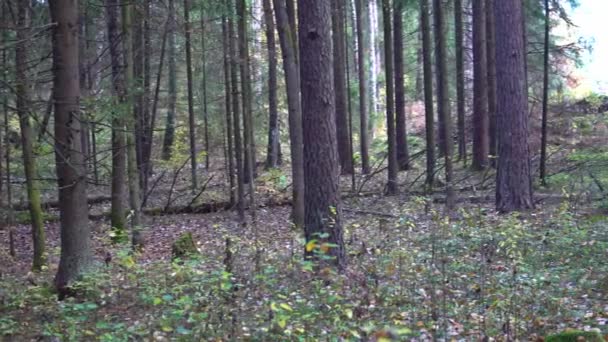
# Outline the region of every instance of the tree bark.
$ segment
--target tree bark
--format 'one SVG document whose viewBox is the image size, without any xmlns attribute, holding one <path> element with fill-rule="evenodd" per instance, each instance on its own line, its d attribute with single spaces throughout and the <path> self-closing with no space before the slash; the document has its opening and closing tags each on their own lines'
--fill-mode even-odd
<svg viewBox="0 0 608 342">
<path fill-rule="evenodd" d="M 196 138 L 196 126 L 194 110 L 192 64 L 190 30 L 190 20 L 189 16 L 190 6 L 190 0 L 184 0 L 184 21 L 185 39 L 186 61 L 187 84 L 188 106 L 189 132 L 190 153 L 191 171 L 191 177 L 192 191 L 195 192 L 198 186 L 197 177 L 197 161 Z"/>
<path fill-rule="evenodd" d="M 265 31 L 267 43 L 268 65 L 268 109 L 269 113 L 268 134 L 268 142 L 267 151 L 266 168 L 276 168 L 279 164 L 280 141 L 279 122 L 277 103 L 277 66 L 276 49 L 275 28 L 271 0 L 263 0 L 265 27 Z"/>
<path fill-rule="evenodd" d="M 549 0 L 544 0 L 545 13 L 544 34 L 544 44 L 543 67 L 543 88 L 542 111 L 541 134 L 541 144 L 540 167 L 540 178 L 543 185 L 546 186 L 546 170 L 547 148 L 547 134 L 548 106 L 549 84 L 549 46 L 550 24 L 550 15 Z"/>
<path fill-rule="evenodd" d="M 54 100 L 55 106 L 54 123 L 56 168 L 58 181 L 61 231 L 61 252 L 59 266 L 54 280 L 61 298 L 72 283 L 76 280 L 89 268 L 92 258 L 90 244 L 90 231 L 88 221 L 88 212 L 86 196 L 86 170 L 82 150 L 80 123 L 80 107 L 79 103 L 80 93 L 78 74 L 79 57 L 78 50 L 78 31 L 73 29 L 77 27 L 78 15 L 78 2 L 73 0 L 58 0 L 49 2 L 51 19 L 56 25 L 53 29 L 53 42 Z"/>
<path fill-rule="evenodd" d="M 473 119 L 474 124 L 473 139 L 473 153 L 472 168 L 477 171 L 485 169 L 488 165 L 489 147 L 489 138 L 488 131 L 489 127 L 488 112 L 488 85 L 486 27 L 486 12 L 485 10 L 486 0 L 473 1 L 473 48 L 474 70 L 474 77 L 473 94 L 474 98 Z"/>
<path fill-rule="evenodd" d="M 467 145 L 466 141 L 465 105 L 466 101 L 465 96 L 465 76 L 464 53 L 464 37 L 462 0 L 454 0 L 455 14 L 455 36 L 456 58 L 456 80 L 457 102 L 457 115 L 458 137 L 458 158 L 465 166 L 467 163 Z"/>
<path fill-rule="evenodd" d="M 453 168 L 452 161 L 453 151 L 452 128 L 452 123 L 450 107 L 449 88 L 448 75 L 446 38 L 448 35 L 445 15 L 444 11 L 446 6 L 443 0 L 434 0 L 435 37 L 437 92 L 437 104 L 438 116 L 443 124 L 439 126 L 445 138 L 442 140 L 444 155 L 446 191 L 446 208 L 453 209 L 455 205 L 455 195 L 453 187 Z"/>
<path fill-rule="evenodd" d="M 394 19 L 394 63 L 395 71 L 394 75 L 395 89 L 395 105 L 396 127 L 396 144 L 398 164 L 400 170 L 409 170 L 409 155 L 407 139 L 407 131 L 405 107 L 404 63 L 403 40 L 403 4 L 399 1 L 395 1 L 393 17 Z"/>
<path fill-rule="evenodd" d="M 285 75 L 285 80 L 287 96 L 289 128 L 292 174 L 292 195 L 293 199 L 292 212 L 292 219 L 296 227 L 304 228 L 304 212 L 305 208 L 304 201 L 304 171 L 303 148 L 302 111 L 300 96 L 300 78 L 299 74 L 296 41 L 296 29 L 290 25 L 289 17 L 287 12 L 285 0 L 273 0 L 283 60 L 283 67 Z"/>
<path fill-rule="evenodd" d="M 15 46 L 16 92 L 16 105 L 19 121 L 21 133 L 22 153 L 31 220 L 32 232 L 33 254 L 33 260 L 32 269 L 39 272 L 45 263 L 45 236 L 43 222 L 43 213 L 40 204 L 40 192 L 36 178 L 38 177 L 34 152 L 34 134 L 30 119 L 30 113 L 29 86 L 27 76 L 27 48 L 29 36 L 28 31 L 31 25 L 29 3 L 27 0 L 20 0 L 16 2 L 18 6 L 17 21 L 17 42 Z M 77 25 L 78 15 L 77 13 L 75 22 Z M 78 69 L 78 63 L 76 57 L 76 68 Z M 78 70 L 76 79 L 78 82 Z"/>
<path fill-rule="evenodd" d="M 209 171 L 210 165 L 210 160 L 211 148 L 209 138 L 209 121 L 208 104 L 207 81 L 207 61 L 206 32 L 205 17 L 204 12 L 201 12 L 201 69 L 202 73 L 201 86 L 202 98 L 201 100 L 203 108 L 204 131 L 205 153 L 205 169 Z"/>
<path fill-rule="evenodd" d="M 324 0 L 300 0 L 298 4 L 301 89 L 304 144 L 305 210 L 305 237 L 308 244 L 312 240 L 332 244 L 327 253 L 334 258 L 330 261 L 339 269 L 344 270 L 346 266 L 346 258 L 342 228 L 342 208 L 339 190 L 339 175 L 340 169 L 338 157 L 335 121 L 335 95 L 333 85 L 331 21 L 331 4 Z M 310 249 L 306 255 L 311 256 Z"/>
<path fill-rule="evenodd" d="M 169 0 L 168 37 L 168 87 L 168 108 L 167 112 L 164 136 L 162 152 L 162 156 L 163 160 L 168 160 L 171 158 L 175 131 L 175 116 L 177 96 L 177 82 L 175 33 L 176 29 L 175 14 L 174 0 Z"/>
<path fill-rule="evenodd" d="M 496 35 L 497 101 L 497 126 L 501 128 L 498 132 L 498 163 L 496 187 L 496 207 L 498 211 L 504 213 L 533 208 L 531 172 L 530 171 L 530 158 L 528 142 L 528 122 L 525 65 L 525 51 L 523 39 L 522 10 L 522 2 L 517 0 L 503 0 L 495 2 Z"/>
<path fill-rule="evenodd" d="M 113 240 L 117 241 L 124 239 L 126 224 L 126 175 L 127 161 L 125 149 L 125 125 L 124 116 L 121 111 L 114 111 L 112 121 L 112 169 L 111 192 L 112 199 L 111 206 L 111 225 L 116 234 Z M 118 0 L 105 0 L 107 26 L 112 73 L 113 95 L 121 102 L 125 92 L 124 76 L 121 67 L 122 61 L 120 47 L 120 34 L 118 26 L 117 13 L 119 6 Z"/>
<path fill-rule="evenodd" d="M 495 168 L 496 164 L 497 149 L 496 126 L 496 75 L 496 54 L 495 31 L 494 6 L 495 0 L 486 0 L 486 19 L 487 53 L 487 66 L 488 112 L 488 118 L 489 122 L 488 127 L 488 138 L 490 161 L 490 165 Z"/>
<path fill-rule="evenodd" d="M 395 123 L 394 110 L 395 104 L 394 100 L 393 57 L 392 21 L 391 12 L 392 5 L 390 0 L 382 0 L 382 9 L 384 24 L 383 33 L 384 31 L 384 45 L 386 92 L 386 112 L 388 151 L 388 180 L 386 188 L 387 195 L 394 195 L 398 193 L 397 175 L 398 173 L 398 164 L 396 146 Z"/>
<path fill-rule="evenodd" d="M 424 89 L 425 115 L 426 137 L 426 184 L 430 190 L 434 184 L 435 162 L 435 142 L 434 121 L 433 98 L 432 64 L 431 55 L 431 38 L 429 14 L 429 0 L 420 0 L 420 21 L 422 41 L 422 53 L 423 67 Z"/>
<path fill-rule="evenodd" d="M 232 109 L 231 78 L 231 57 L 229 45 L 228 24 L 226 16 L 222 16 L 222 34 L 223 62 L 225 101 L 226 138 L 227 142 L 227 161 L 229 185 L 229 194 L 231 206 L 232 205 L 236 204 L 235 193 L 236 188 L 235 179 L 233 139 Z"/>
<path fill-rule="evenodd" d="M 359 89 L 359 108 L 360 130 L 359 134 L 361 159 L 362 165 L 361 164 L 363 174 L 369 174 L 370 170 L 369 155 L 369 146 L 368 119 L 369 115 L 367 102 L 368 98 L 367 85 L 367 68 L 365 56 L 369 51 L 366 47 L 365 32 L 363 23 L 364 11 L 362 3 L 363 0 L 355 0 L 356 18 L 356 25 L 358 49 L 357 51 L 358 67 Z"/>
</svg>

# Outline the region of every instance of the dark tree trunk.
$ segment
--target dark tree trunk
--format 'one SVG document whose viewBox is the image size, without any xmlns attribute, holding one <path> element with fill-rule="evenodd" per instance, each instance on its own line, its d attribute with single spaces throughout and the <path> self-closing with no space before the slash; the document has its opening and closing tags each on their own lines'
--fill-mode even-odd
<svg viewBox="0 0 608 342">
<path fill-rule="evenodd" d="M 222 16 L 222 39 L 224 71 L 225 110 L 226 129 L 227 151 L 227 171 L 229 182 L 229 193 L 231 206 L 236 203 L 235 192 L 236 188 L 234 172 L 235 172 L 234 165 L 233 133 L 232 114 L 232 93 L 230 76 L 231 78 L 231 57 L 229 45 L 229 40 L 228 23 L 226 17 Z"/>
<path fill-rule="evenodd" d="M 405 106 L 404 62 L 403 41 L 403 4 L 399 1 L 394 2 L 394 61 L 395 71 L 394 75 L 395 87 L 395 105 L 396 127 L 396 144 L 398 164 L 400 170 L 409 170 L 409 154 L 407 140 L 407 132 Z"/>
<path fill-rule="evenodd" d="M 34 134 L 30 118 L 30 106 L 27 73 L 27 54 L 30 25 L 31 25 L 29 0 L 18 0 L 17 27 L 17 32 L 15 48 L 16 90 L 16 107 L 20 126 L 23 162 L 31 220 L 33 251 L 33 260 L 32 269 L 39 272 L 45 263 L 45 236 L 43 222 L 43 215 L 40 203 L 40 191 L 36 179 L 38 178 L 34 151 Z M 76 79 L 78 83 L 78 52 L 76 52 Z M 78 22 L 78 13 L 76 13 L 75 26 Z M 76 37 L 76 47 L 78 50 L 78 41 Z"/>
<path fill-rule="evenodd" d="M 454 0 L 455 14 L 455 37 L 456 59 L 456 74 L 457 108 L 458 143 L 458 159 L 466 165 L 467 161 L 466 127 L 465 120 L 465 76 L 464 53 L 464 37 L 462 0 Z"/>
<path fill-rule="evenodd" d="M 486 0 L 473 1 L 473 44 L 474 76 L 473 95 L 474 99 L 473 114 L 474 129 L 473 132 L 473 153 L 472 168 L 475 170 L 483 170 L 488 166 L 489 146 L 489 136 L 488 131 L 489 127 L 488 112 L 488 84 L 487 80 L 488 74 L 486 31 L 486 13 L 485 8 Z"/>
<path fill-rule="evenodd" d="M 382 9 L 384 24 L 384 44 L 386 92 L 386 116 L 387 128 L 388 150 L 388 180 L 386 190 L 387 195 L 393 195 L 398 193 L 398 185 L 397 180 L 398 166 L 396 146 L 395 125 L 394 108 L 395 104 L 394 100 L 393 49 L 392 29 L 391 21 L 392 23 L 391 10 L 392 6 L 390 0 L 382 0 Z"/>
<path fill-rule="evenodd" d="M 365 55 L 369 52 L 366 48 L 365 33 L 363 22 L 364 14 L 364 8 L 362 5 L 362 0 L 355 0 L 356 16 L 356 25 L 358 48 L 357 54 L 358 64 L 359 92 L 360 137 L 360 149 L 363 174 L 369 174 L 370 170 L 369 155 L 368 114 L 369 116 L 367 101 L 368 97 L 367 86 L 367 68 Z"/>
<path fill-rule="evenodd" d="M 488 139 L 490 160 L 490 164 L 494 167 L 496 166 L 497 144 L 496 131 L 496 64 L 495 24 L 494 15 L 494 4 L 496 0 L 486 0 L 486 19 L 487 57 L 487 67 L 488 111 L 489 128 L 488 133 Z"/>
<path fill-rule="evenodd" d="M 354 171 L 352 161 L 352 153 L 350 149 L 348 124 L 346 84 L 345 75 L 345 66 L 346 62 L 345 57 L 344 34 L 345 36 L 344 27 L 343 0 L 335 0 L 330 2 L 332 3 L 333 53 L 334 73 L 335 105 L 336 112 L 335 114 L 338 144 L 338 151 L 340 160 L 341 174 L 346 175 L 350 174 Z"/>
<path fill-rule="evenodd" d="M 543 185 L 546 185 L 546 170 L 547 148 L 547 131 L 548 109 L 549 79 L 549 45 L 550 23 L 550 15 L 549 0 L 544 0 L 545 14 L 544 40 L 543 81 L 543 89 L 541 135 L 541 145 L 540 168 L 540 178 Z"/>
<path fill-rule="evenodd" d="M 197 177 L 197 161 L 196 138 L 196 126 L 194 110 L 193 85 L 192 64 L 190 30 L 191 27 L 189 19 L 190 4 L 190 0 L 184 0 L 184 21 L 185 39 L 186 61 L 187 84 L 188 106 L 189 132 L 190 153 L 191 173 L 191 181 L 192 191 L 195 192 L 198 186 Z"/>
<path fill-rule="evenodd" d="M 91 262 L 90 233 L 88 222 L 88 213 L 86 193 L 86 169 L 82 151 L 80 123 L 80 108 L 79 103 L 80 93 L 78 77 L 79 67 L 78 40 L 78 33 L 73 27 L 77 27 L 78 15 L 78 3 L 73 0 L 58 0 L 49 2 L 52 22 L 56 23 L 53 29 L 53 50 L 54 92 L 55 112 L 54 116 L 55 128 L 55 152 L 59 194 L 61 234 L 61 253 L 59 265 L 55 279 L 55 284 L 61 296 L 65 295 L 65 290 L 87 270 Z"/>
<path fill-rule="evenodd" d="M 329 249 L 328 255 L 335 257 L 332 261 L 341 271 L 347 267 L 342 228 L 342 211 L 339 188 L 339 166 L 334 112 L 335 100 L 332 61 L 331 4 L 324 0 L 299 0 L 299 21 L 300 65 L 304 145 L 305 207 L 305 236 L 307 243 L 314 239 L 322 243 L 326 242 L 335 245 Z"/>
<path fill-rule="evenodd" d="M 292 209 L 292 218 L 296 227 L 304 228 L 304 171 L 303 148 L 302 111 L 300 97 L 300 80 L 298 66 L 297 52 L 298 50 L 295 44 L 296 29 L 290 25 L 288 13 L 286 7 L 285 0 L 273 0 L 283 60 L 283 65 L 286 86 L 289 117 L 289 129 L 292 171 L 292 191 L 293 200 Z M 293 0 L 286 0 L 290 2 Z"/>
<path fill-rule="evenodd" d="M 420 0 L 420 12 L 421 14 L 420 21 L 422 41 L 422 49 L 424 88 L 425 115 L 426 131 L 426 183 L 430 190 L 434 183 L 435 163 L 435 144 L 434 121 L 433 98 L 432 64 L 431 55 L 431 31 L 429 19 L 429 7 L 428 0 Z"/>
<path fill-rule="evenodd" d="M 142 115 L 141 122 L 143 133 L 141 151 L 142 158 L 141 163 L 141 177 L 142 189 L 144 194 L 148 192 L 148 181 L 152 171 L 151 156 L 153 141 L 153 131 L 150 107 L 151 75 L 150 57 L 151 53 L 150 24 L 150 12 L 151 0 L 144 0 L 143 7 L 143 66 Z M 161 48 L 164 50 L 164 46 Z"/>
<path fill-rule="evenodd" d="M 443 141 L 444 161 L 446 188 L 446 205 L 448 209 L 453 209 L 455 204 L 455 194 L 453 188 L 453 173 L 452 158 L 453 154 L 452 123 L 450 105 L 448 75 L 446 37 L 448 36 L 445 13 L 444 13 L 446 5 L 443 0 L 434 0 L 435 37 L 437 92 L 437 104 L 438 116 L 443 123 L 440 127 L 445 138 Z"/>
<path fill-rule="evenodd" d="M 209 138 L 209 118 L 208 107 L 207 84 L 207 62 L 206 39 L 206 28 L 205 21 L 206 19 L 203 12 L 201 12 L 201 75 L 202 73 L 201 88 L 202 98 L 201 100 L 203 108 L 204 131 L 205 153 L 205 169 L 209 171 L 210 165 L 210 160 L 211 148 Z"/>
<path fill-rule="evenodd" d="M 501 128 L 498 132 L 498 165 L 496 187 L 496 209 L 503 213 L 533 208 L 528 133 L 527 93 L 525 87 L 525 52 L 523 39 L 522 10 L 522 2 L 518 0 L 501 0 L 495 2 L 496 40 L 497 100 L 497 126 Z"/>
<path fill-rule="evenodd" d="M 127 162 L 125 148 L 125 125 L 123 114 L 119 112 L 114 112 L 112 120 L 112 153 L 111 208 L 111 226 L 116 232 L 116 240 L 123 238 L 126 226 L 126 202 L 126 174 Z M 107 34 L 109 42 L 112 72 L 113 95 L 118 97 L 121 102 L 125 92 L 124 77 L 121 66 L 122 62 L 122 56 L 120 48 L 120 34 L 118 26 L 117 13 L 119 6 L 118 0 L 106 0 L 105 4 L 107 16 Z"/>
<path fill-rule="evenodd" d="M 267 45 L 268 61 L 268 108 L 269 112 L 268 135 L 267 157 L 266 162 L 266 168 L 276 168 L 279 164 L 280 141 L 279 122 L 277 103 L 277 62 L 276 51 L 275 28 L 271 0 L 263 0 L 264 13 Z"/>
<path fill-rule="evenodd" d="M 168 37 L 168 106 L 162 152 L 162 159 L 167 160 L 171 159 L 175 130 L 175 116 L 177 96 L 176 54 L 175 39 L 176 24 L 175 19 L 175 15 L 174 0 L 169 0 Z"/>
</svg>

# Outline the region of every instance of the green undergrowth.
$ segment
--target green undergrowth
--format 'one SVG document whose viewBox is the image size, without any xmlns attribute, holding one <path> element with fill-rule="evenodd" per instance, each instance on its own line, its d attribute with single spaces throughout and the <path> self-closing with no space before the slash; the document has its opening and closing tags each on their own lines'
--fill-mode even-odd
<svg viewBox="0 0 608 342">
<path fill-rule="evenodd" d="M 330 246 L 299 242 L 290 247 L 268 239 L 255 244 L 239 234 L 230 235 L 230 254 L 222 246 L 223 238 L 214 249 L 201 249 L 201 254 L 184 260 L 141 263 L 123 247 L 108 267 L 101 266 L 75 286 L 78 297 L 59 302 L 49 285 L 51 274 L 41 274 L 36 285 L 16 276 L 0 279 L 0 335 L 11 341 L 45 337 L 64 341 L 201 340 L 262 340 L 329 341 L 437 339 L 476 340 L 483 336 L 524 340 L 532 336 L 548 336 L 569 328 L 591 330 L 606 334 L 608 286 L 608 224 L 605 218 L 588 219 L 574 214 L 567 205 L 530 214 L 499 217 L 482 207 L 459 211 L 453 220 L 434 210 L 424 213 L 424 199 L 418 199 L 409 207 L 396 209 L 396 220 L 372 219 L 350 222 L 345 226 L 349 267 L 342 275 L 331 269 L 299 258 L 305 247 L 323 256 Z"/>
</svg>

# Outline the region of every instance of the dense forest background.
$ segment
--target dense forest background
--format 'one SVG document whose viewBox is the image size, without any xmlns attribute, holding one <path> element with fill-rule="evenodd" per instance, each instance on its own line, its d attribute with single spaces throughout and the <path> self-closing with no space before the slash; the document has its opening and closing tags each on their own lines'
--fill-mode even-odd
<svg viewBox="0 0 608 342">
<path fill-rule="evenodd" d="M 576 0 L 4 0 L 0 6 L 0 104 L 0 340 L 96 341 L 167 340 L 545 340 L 601 340 L 608 332 L 608 219 L 608 95 L 583 89 L 584 56 L 594 45 L 578 36 L 571 15 L 579 4 Z"/>
</svg>

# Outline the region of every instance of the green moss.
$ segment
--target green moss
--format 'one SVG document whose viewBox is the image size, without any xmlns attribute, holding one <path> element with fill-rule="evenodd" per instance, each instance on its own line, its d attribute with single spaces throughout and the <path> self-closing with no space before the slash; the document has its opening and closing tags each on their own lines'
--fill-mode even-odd
<svg viewBox="0 0 608 342">
<path fill-rule="evenodd" d="M 547 342 L 577 342 L 581 341 L 594 342 L 604 342 L 604 340 L 600 334 L 596 332 L 590 332 L 574 330 L 570 330 L 572 331 L 568 331 L 548 336 L 545 340 Z"/>
<path fill-rule="evenodd" d="M 200 254 L 195 243 L 191 232 L 187 232 L 181 234 L 177 240 L 173 243 L 172 248 L 172 259 L 182 259 L 196 255 Z"/>
</svg>

